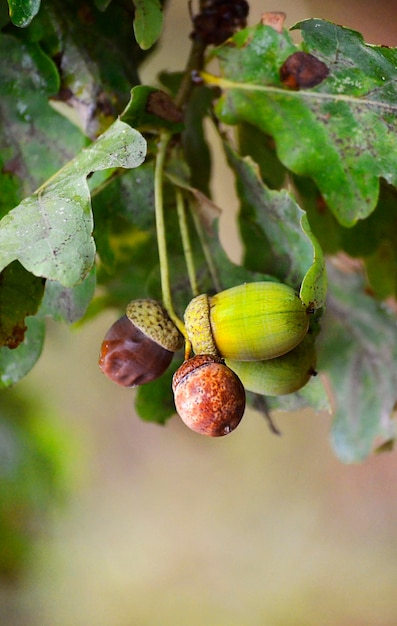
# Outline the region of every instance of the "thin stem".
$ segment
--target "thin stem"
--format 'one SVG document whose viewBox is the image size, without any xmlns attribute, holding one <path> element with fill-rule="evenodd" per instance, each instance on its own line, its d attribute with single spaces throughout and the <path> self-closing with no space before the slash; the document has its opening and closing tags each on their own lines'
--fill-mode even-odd
<svg viewBox="0 0 397 626">
<path fill-rule="evenodd" d="M 204 60 L 204 55 L 206 44 L 200 39 L 193 40 L 188 60 L 185 68 L 183 77 L 177 94 L 175 98 L 175 103 L 178 108 L 182 108 L 189 98 L 194 85 L 192 81 L 192 74 L 194 71 L 198 71 L 202 69 Z"/>
<path fill-rule="evenodd" d="M 191 204 L 190 205 L 191 214 L 194 222 L 195 227 L 203 252 L 211 277 L 212 281 L 217 292 L 221 291 L 222 287 L 219 278 L 217 269 L 213 259 L 211 251 L 206 240 L 202 224 L 199 217 Z"/>
<path fill-rule="evenodd" d="M 186 213 L 183 195 L 180 189 L 176 187 L 176 202 L 179 225 L 185 259 L 189 280 L 193 296 L 199 295 L 199 291 L 197 282 L 196 273 L 189 232 L 186 216 Z"/>
<path fill-rule="evenodd" d="M 172 300 L 170 285 L 169 266 L 168 261 L 164 215 L 163 184 L 163 177 L 165 158 L 168 144 L 171 138 L 171 133 L 161 133 L 155 165 L 154 188 L 155 211 L 158 251 L 159 255 L 161 284 L 163 304 L 167 311 L 171 319 L 180 332 L 186 337 L 186 332 L 185 327 L 182 321 L 175 312 Z"/>
</svg>

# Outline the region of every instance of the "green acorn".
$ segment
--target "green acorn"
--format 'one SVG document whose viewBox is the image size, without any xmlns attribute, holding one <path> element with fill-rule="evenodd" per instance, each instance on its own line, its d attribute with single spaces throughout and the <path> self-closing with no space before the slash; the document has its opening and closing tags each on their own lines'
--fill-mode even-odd
<svg viewBox="0 0 397 626">
<path fill-rule="evenodd" d="M 191 301 L 186 309 L 184 319 L 188 337 L 196 354 L 211 354 L 239 361 L 258 361 L 275 358 L 289 352 L 302 341 L 309 327 L 309 311 L 292 288 L 284 284 L 272 282 L 256 282 L 240 285 L 223 291 L 213 296 L 203 295 L 198 296 Z"/>
<path fill-rule="evenodd" d="M 314 340 L 311 334 L 307 334 L 301 343 L 288 353 L 273 359 L 252 362 L 226 359 L 227 366 L 235 372 L 243 384 L 246 390 L 267 396 L 277 396 L 289 394 L 297 391 L 305 385 L 316 372 L 316 353 Z"/>
</svg>

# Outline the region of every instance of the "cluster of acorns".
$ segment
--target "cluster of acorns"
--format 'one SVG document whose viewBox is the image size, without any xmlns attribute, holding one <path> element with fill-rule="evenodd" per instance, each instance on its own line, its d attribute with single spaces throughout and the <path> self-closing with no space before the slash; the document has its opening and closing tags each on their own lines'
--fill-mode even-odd
<svg viewBox="0 0 397 626">
<path fill-rule="evenodd" d="M 292 393 L 304 386 L 315 372 L 316 359 L 314 341 L 309 329 L 310 308 L 306 307 L 293 289 L 287 285 L 273 282 L 258 282 L 244 284 L 221 292 L 213 296 L 201 295 L 193 299 L 186 308 L 184 319 L 187 337 L 196 356 L 186 359 L 173 376 L 172 385 L 176 409 L 182 420 L 194 431 L 211 436 L 222 436 L 234 430 L 241 421 L 245 408 L 245 390 L 268 396 Z M 160 303 L 153 300 L 144 299 L 131 302 L 127 307 L 126 314 L 113 324 L 103 340 L 99 362 L 100 367 L 106 375 L 118 384 L 129 387 L 143 384 L 161 376 L 171 363 L 174 353 L 183 346 L 184 339 Z"/>
</svg>

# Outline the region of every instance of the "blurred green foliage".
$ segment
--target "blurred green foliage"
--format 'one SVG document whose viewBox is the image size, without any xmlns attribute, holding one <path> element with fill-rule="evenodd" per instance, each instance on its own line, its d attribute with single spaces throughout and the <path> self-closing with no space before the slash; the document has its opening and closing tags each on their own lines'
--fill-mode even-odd
<svg viewBox="0 0 397 626">
<path fill-rule="evenodd" d="M 42 400 L 20 395 L 17 390 L 10 390 L 2 393 L 0 412 L 0 579 L 13 580 L 19 577 L 28 562 L 35 537 L 44 530 L 49 520 L 49 516 L 66 500 L 72 484 L 72 474 L 73 454 L 72 438 L 60 421 L 56 419 Z"/>
</svg>

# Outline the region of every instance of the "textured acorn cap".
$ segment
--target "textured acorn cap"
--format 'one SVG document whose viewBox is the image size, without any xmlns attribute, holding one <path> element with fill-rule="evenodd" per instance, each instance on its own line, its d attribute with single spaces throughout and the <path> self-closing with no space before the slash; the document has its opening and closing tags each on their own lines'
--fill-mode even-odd
<svg viewBox="0 0 397 626">
<path fill-rule="evenodd" d="M 155 300 L 149 299 L 139 299 L 131 301 L 126 309 L 126 315 L 131 322 L 148 337 L 167 350 L 174 352 L 181 348 L 184 342 L 184 338 L 175 325 L 169 317 L 167 312 L 163 306 Z"/>
<path fill-rule="evenodd" d="M 213 337 L 210 321 L 209 297 L 205 294 L 201 294 L 190 301 L 185 311 L 184 320 L 187 334 L 192 344 L 193 349 L 196 354 L 204 354 L 208 355 L 219 356 Z"/>
</svg>

